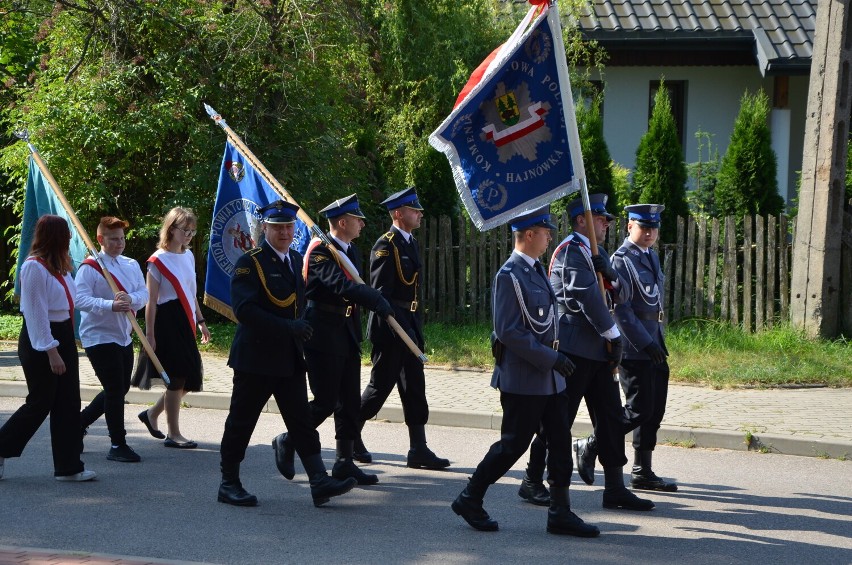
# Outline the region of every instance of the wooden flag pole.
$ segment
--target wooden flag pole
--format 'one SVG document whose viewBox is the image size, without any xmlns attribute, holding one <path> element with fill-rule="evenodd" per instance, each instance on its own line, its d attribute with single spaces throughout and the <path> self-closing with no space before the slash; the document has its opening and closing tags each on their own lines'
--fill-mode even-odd
<svg viewBox="0 0 852 565">
<path fill-rule="evenodd" d="M 107 283 L 114 294 L 120 291 L 115 281 L 76 214 L 73 210 L 60 187 L 41 157 L 37 149 L 30 143 L 28 131 L 15 132 L 16 137 L 26 141 L 32 157 L 40 170 L 45 177 L 68 215 L 90 254 L 100 265 Z M 170 384 L 170 380 L 154 351 L 140 327 L 133 312 L 125 312 L 133 330 L 137 335 L 150 360 L 166 385 Z"/>
<path fill-rule="evenodd" d="M 224 130 L 229 140 L 283 199 L 300 207 L 297 215 L 308 227 L 312 234 L 323 242 L 335 257 L 337 261 L 349 274 L 357 284 L 366 284 L 348 260 L 340 253 L 323 232 L 292 196 L 276 179 L 257 158 L 234 131 L 229 127 L 225 121 L 212 107 L 205 103 L 204 107 L 211 119 Z M 409 349 L 421 362 L 426 363 L 428 359 L 392 315 L 387 318 L 388 324 Z"/>
</svg>

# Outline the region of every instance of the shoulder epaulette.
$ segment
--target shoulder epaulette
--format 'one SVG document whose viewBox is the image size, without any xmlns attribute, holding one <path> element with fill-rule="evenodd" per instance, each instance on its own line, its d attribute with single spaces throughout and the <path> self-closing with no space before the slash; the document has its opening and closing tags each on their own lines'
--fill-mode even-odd
<svg viewBox="0 0 852 565">
<path fill-rule="evenodd" d="M 396 234 L 394 232 L 390 231 L 387 231 L 382 237 L 382 238 L 387 240 L 390 241 L 394 238 Z"/>
<path fill-rule="evenodd" d="M 252 256 L 253 256 L 261 252 L 263 248 L 259 247 L 255 247 L 255 248 L 250 249 L 247 253 Z"/>
</svg>

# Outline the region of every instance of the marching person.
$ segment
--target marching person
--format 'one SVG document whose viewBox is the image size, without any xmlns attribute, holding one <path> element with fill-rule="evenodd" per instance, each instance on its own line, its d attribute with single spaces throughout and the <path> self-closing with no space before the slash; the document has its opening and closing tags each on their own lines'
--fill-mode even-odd
<svg viewBox="0 0 852 565">
<path fill-rule="evenodd" d="M 373 345 L 371 378 L 361 397 L 360 424 L 376 416 L 394 387 L 398 388 L 411 444 L 407 456 L 407 466 L 412 468 L 443 469 L 450 465 L 449 460 L 439 457 L 427 447 L 425 428 L 429 413 L 425 390 L 424 365 L 394 333 L 383 316 L 377 312 L 371 312 L 368 323 L 368 335 Z M 392 195 L 382 202 L 389 212 L 393 222 L 391 229 L 377 240 L 370 253 L 370 285 L 381 293 L 393 307 L 394 317 L 421 350 L 424 346 L 422 309 L 419 301 L 420 273 L 422 265 L 418 244 L 412 233 L 420 224 L 424 212 L 413 186 Z M 359 437 L 355 444 L 354 459 L 367 464 L 373 459 Z"/>
<path fill-rule="evenodd" d="M 535 433 L 550 438 L 548 463 L 550 488 L 550 508 L 547 521 L 547 531 L 556 534 L 597 537 L 600 529 L 586 523 L 571 511 L 568 492 L 572 470 L 570 444 L 569 399 L 563 393 L 574 366 L 567 356 L 559 351 L 557 298 L 538 259 L 546 250 L 555 226 L 550 223 L 549 207 L 515 218 L 511 223 L 514 239 L 514 251 L 495 276 L 492 297 L 493 336 L 495 364 L 491 385 L 499 390 L 503 414 L 500 440 L 493 444 L 470 478 L 468 485 L 450 507 L 478 531 L 497 531 L 498 525 L 483 508 L 483 498 L 488 487 L 502 477 L 526 451 Z"/>
<path fill-rule="evenodd" d="M 606 209 L 607 195 L 591 193 L 589 200 L 592 213 L 592 225 L 587 224 L 582 199 L 576 199 L 567 206 L 573 233 L 566 237 L 555 250 L 550 267 L 550 280 L 559 302 L 560 322 L 559 336 L 560 350 L 577 366 L 567 385 L 565 393 L 568 399 L 570 426 L 574 421 L 580 402 L 585 398 L 594 429 L 594 436 L 574 442 L 578 473 L 586 484 L 594 483 L 594 460 L 599 452 L 604 469 L 605 483 L 602 507 L 611 509 L 650 510 L 655 507 L 652 501 L 639 498 L 624 487 L 623 468 L 626 462 L 621 400 L 612 372 L 620 363 L 623 347 L 621 334 L 610 312 L 609 302 L 620 303 L 626 299 L 625 281 L 620 280 L 602 247 L 598 247 L 598 255 L 591 255 L 589 235 L 594 234 L 597 241 L 603 241 L 608 225 L 614 218 Z M 545 464 L 543 455 L 545 450 L 534 444 L 525 480 L 540 484 Z M 606 299 L 601 295 L 597 274 L 602 273 L 606 290 Z"/>
<path fill-rule="evenodd" d="M 171 448 L 190 449 L 197 447 L 197 443 L 184 437 L 180 431 L 179 414 L 182 400 L 188 392 L 201 390 L 203 372 L 201 359 L 196 340 L 196 326 L 202 331 L 201 343 L 209 343 L 210 335 L 196 296 L 197 287 L 194 255 L 188 246 L 197 232 L 197 216 L 187 208 L 175 207 L 166 214 L 160 232 L 158 248 L 148 260 L 147 285 L 149 296 L 145 314 L 146 336 L 170 380 L 166 391 L 152 407 L 141 412 L 138 416 L 153 437 L 164 440 L 164 445 Z M 160 377 L 143 349 L 133 384 L 144 389 L 150 388 L 151 379 Z M 165 410 L 169 434 L 164 435 L 157 426 L 157 418 Z"/>
<path fill-rule="evenodd" d="M 317 238 L 311 241 L 304 259 L 307 306 L 304 319 L 313 329 L 313 336 L 304 343 L 309 383 L 314 398 L 310 402 L 314 426 L 318 426 L 333 414 L 336 434 L 336 460 L 331 475 L 338 479 L 354 477 L 360 486 L 378 484 L 377 475 L 364 473 L 353 461 L 353 445 L 360 432 L 360 364 L 362 335 L 361 320 L 361 306 L 377 312 L 385 320 L 394 310 L 380 292 L 365 284 L 357 284 L 331 251 Z M 365 224 L 357 197 L 353 194 L 334 202 L 319 212 L 329 221 L 328 237 L 339 253 L 347 258 L 360 276 L 361 260 L 359 251 L 352 242 L 360 233 Z M 273 444 L 279 469 L 287 479 L 294 476 L 294 445 L 285 432 L 274 439 Z"/>
<path fill-rule="evenodd" d="M 80 424 L 84 434 L 87 427 L 104 414 L 112 445 L 106 459 L 121 462 L 139 462 L 142 458 L 125 442 L 124 400 L 130 386 L 134 360 L 131 333 L 132 329 L 126 313 L 134 313 L 144 307 L 148 299 L 148 293 L 141 269 L 137 261 L 121 255 L 125 248 L 125 231 L 129 223 L 116 217 L 102 217 L 97 227 L 97 240 L 101 247 L 99 257 L 114 280 L 119 290 L 114 294 L 105 278 L 101 264 L 92 258 L 87 258 L 78 270 L 75 280 L 77 291 L 77 306 L 82 313 L 79 332 L 81 342 L 103 389 L 80 414 Z"/>
<path fill-rule="evenodd" d="M 49 414 L 51 441 L 55 479 L 59 481 L 81 482 L 93 480 L 97 473 L 86 469 L 78 454 L 83 432 L 79 424 L 80 398 L 79 363 L 73 328 L 75 285 L 71 273 L 72 266 L 69 251 L 71 233 L 66 219 L 53 215 L 44 215 L 38 219 L 30 252 L 20 271 L 21 283 L 20 309 L 23 315 L 23 324 L 18 342 L 18 354 L 29 391 L 25 402 L 0 429 L 0 479 L 3 475 L 5 459 L 19 456 Z"/>
<path fill-rule="evenodd" d="M 302 317 L 305 300 L 305 286 L 301 274 L 303 265 L 301 256 L 291 248 L 299 206 L 280 200 L 257 210 L 265 216 L 263 227 L 266 241 L 237 259 L 231 281 L 231 300 L 233 311 L 238 323 L 227 364 L 234 370 L 232 397 L 220 447 L 222 480 L 218 492 L 219 502 L 240 506 L 256 506 L 258 497 L 247 492 L 240 481 L 239 469 L 260 414 L 270 397 L 274 396 L 288 431 L 288 437 L 299 456 L 308 475 L 314 504 L 319 507 L 331 498 L 349 492 L 357 483 L 355 477 L 338 480 L 328 476 L 321 454 L 321 445 L 308 402 L 303 345 L 312 335 L 314 329 Z"/>
<path fill-rule="evenodd" d="M 663 298 L 664 278 L 656 251 L 652 248 L 658 238 L 663 204 L 637 204 L 624 208 L 628 215 L 628 236 L 612 257 L 612 266 L 626 283 L 627 296 L 625 302 L 615 306 L 615 320 L 626 341 L 622 362 L 621 383 L 626 398 L 625 413 L 625 433 L 633 431 L 634 460 L 630 485 L 635 489 L 677 492 L 677 483 L 659 478 L 652 470 L 652 455 L 657 442 L 657 434 L 665 412 L 669 379 L 668 352 L 665 345 L 663 326 L 664 303 Z"/>
</svg>

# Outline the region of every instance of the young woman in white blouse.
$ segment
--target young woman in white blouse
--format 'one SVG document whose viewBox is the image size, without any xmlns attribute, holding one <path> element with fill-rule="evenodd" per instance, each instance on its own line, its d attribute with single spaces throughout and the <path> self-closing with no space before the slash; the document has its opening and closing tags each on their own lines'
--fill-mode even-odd
<svg viewBox="0 0 852 565">
<path fill-rule="evenodd" d="M 61 481 L 88 481 L 96 478 L 96 472 L 85 470 L 79 454 L 82 431 L 79 424 L 80 403 L 79 364 L 73 328 L 75 287 L 71 272 L 69 249 L 71 234 L 66 220 L 58 216 L 45 215 L 38 220 L 30 253 L 20 271 L 21 287 L 20 307 L 24 320 L 18 343 L 18 353 L 28 387 L 28 395 L 25 402 L 0 429 L 0 477 L 2 477 L 6 458 L 19 457 L 29 441 L 44 421 L 50 414 L 50 429 L 55 479 Z"/>
<path fill-rule="evenodd" d="M 161 228 L 158 248 L 148 260 L 147 284 L 149 296 L 145 315 L 146 335 L 171 381 L 162 397 L 150 408 L 140 413 L 139 417 L 153 437 L 164 439 L 165 447 L 182 448 L 196 448 L 197 443 L 184 437 L 180 431 L 179 414 L 182 399 L 189 392 L 202 390 L 202 364 L 196 340 L 196 326 L 202 331 L 201 343 L 209 343 L 210 333 L 202 316 L 197 298 L 197 288 L 194 256 L 189 247 L 192 237 L 196 234 L 197 218 L 191 210 L 177 206 L 168 212 Z M 150 388 L 150 379 L 159 377 L 149 361 L 139 365 L 133 383 L 142 388 Z M 157 419 L 165 409 L 168 432 L 165 436 L 158 428 Z"/>
</svg>

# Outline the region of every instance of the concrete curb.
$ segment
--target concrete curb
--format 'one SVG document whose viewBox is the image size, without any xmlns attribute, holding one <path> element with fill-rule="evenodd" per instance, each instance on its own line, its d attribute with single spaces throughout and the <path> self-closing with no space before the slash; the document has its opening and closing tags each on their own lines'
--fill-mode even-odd
<svg viewBox="0 0 852 565">
<path fill-rule="evenodd" d="M 852 442 L 802 436 L 758 435 L 707 428 L 669 426 L 663 425 L 658 434 L 661 443 L 689 447 L 714 448 L 741 451 L 755 451 L 799 456 L 849 459 L 852 455 Z M 502 420 L 502 413 L 492 412 L 430 408 L 429 425 L 499 430 Z M 188 397 L 187 406 L 205 409 L 229 410 L 231 396 L 223 393 L 197 392 Z M 162 395 L 162 389 L 145 390 L 131 389 L 126 396 L 127 403 L 144 405 L 153 404 Z M 0 381 L 0 396 L 24 398 L 28 392 L 25 382 Z M 394 423 L 404 423 L 402 406 L 385 405 L 374 420 Z M 589 422 L 576 422 L 572 431 L 573 437 L 585 437 L 593 431 Z M 81 386 L 81 398 L 85 401 L 91 400 L 101 389 L 97 387 Z M 270 413 L 280 413 L 273 398 L 263 411 Z"/>
</svg>

